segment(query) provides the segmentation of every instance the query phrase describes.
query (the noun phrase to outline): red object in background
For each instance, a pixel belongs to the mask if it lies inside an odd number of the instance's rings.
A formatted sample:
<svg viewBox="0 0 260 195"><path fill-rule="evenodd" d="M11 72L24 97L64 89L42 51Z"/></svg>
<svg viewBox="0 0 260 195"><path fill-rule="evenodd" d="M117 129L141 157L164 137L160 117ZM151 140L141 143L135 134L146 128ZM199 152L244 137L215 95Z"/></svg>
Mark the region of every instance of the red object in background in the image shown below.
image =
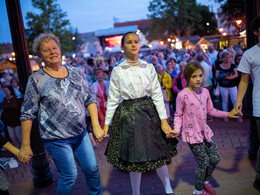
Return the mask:
<svg viewBox="0 0 260 195"><path fill-rule="evenodd" d="M114 47L118 45L119 45L120 47L121 43L122 36L121 35L119 36L106 37L105 39L107 47Z"/></svg>

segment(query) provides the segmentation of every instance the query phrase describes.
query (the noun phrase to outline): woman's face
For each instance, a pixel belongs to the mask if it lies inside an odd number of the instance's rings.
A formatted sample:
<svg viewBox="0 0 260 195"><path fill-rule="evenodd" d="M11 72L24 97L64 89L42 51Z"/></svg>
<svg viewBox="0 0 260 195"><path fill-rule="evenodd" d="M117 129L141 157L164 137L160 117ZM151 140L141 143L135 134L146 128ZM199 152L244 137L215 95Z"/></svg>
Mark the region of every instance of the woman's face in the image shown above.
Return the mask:
<svg viewBox="0 0 260 195"><path fill-rule="evenodd" d="M167 66L167 69L173 68L173 64L171 60L170 62L168 62L166 66Z"/></svg>
<svg viewBox="0 0 260 195"><path fill-rule="evenodd" d="M239 64L241 60L242 56L238 56L236 60L236 63Z"/></svg>
<svg viewBox="0 0 260 195"><path fill-rule="evenodd" d="M121 47L121 48L125 53L127 57L131 58L135 57L135 58L137 57L138 59L138 55L140 48L140 46L139 39L136 34L132 33L131 33L127 35L126 36L124 42L124 46Z"/></svg>
<svg viewBox="0 0 260 195"><path fill-rule="evenodd" d="M44 62L46 66L51 65L55 65L60 64L61 56L61 52L59 47L55 41L51 39L47 41L42 43L40 49L40 56L41 58Z"/></svg>
<svg viewBox="0 0 260 195"><path fill-rule="evenodd" d="M7 88L4 88L4 93L6 97L9 97L11 95L11 91Z"/></svg>
<svg viewBox="0 0 260 195"><path fill-rule="evenodd" d="M231 55L227 55L223 58L223 62L226 63L230 63L231 61Z"/></svg>
<svg viewBox="0 0 260 195"><path fill-rule="evenodd" d="M17 81L13 80L11 84L12 84L13 87L17 87L18 85Z"/></svg>
<svg viewBox="0 0 260 195"><path fill-rule="evenodd" d="M98 81L102 81L104 79L104 75L103 72L99 72L101 73L97 73L96 77Z"/></svg>
<svg viewBox="0 0 260 195"><path fill-rule="evenodd" d="M183 64L180 64L182 65L179 65L180 72L184 72L185 66L187 65Z"/></svg>

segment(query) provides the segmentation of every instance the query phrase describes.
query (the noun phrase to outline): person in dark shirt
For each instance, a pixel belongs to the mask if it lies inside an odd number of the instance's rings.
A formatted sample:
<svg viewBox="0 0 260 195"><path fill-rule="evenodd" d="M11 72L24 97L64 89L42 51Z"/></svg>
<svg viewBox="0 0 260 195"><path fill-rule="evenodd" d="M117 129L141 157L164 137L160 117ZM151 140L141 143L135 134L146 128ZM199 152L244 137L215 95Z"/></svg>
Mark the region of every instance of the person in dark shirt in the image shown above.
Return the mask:
<svg viewBox="0 0 260 195"><path fill-rule="evenodd" d="M5 122L4 122L7 127L8 133L12 143L17 147L20 147L21 145L21 141L22 137L21 132L20 115L21 103L16 96L14 90L12 86L7 86L4 90L5 97L3 101L3 111L2 115L6 116L5 117Z"/></svg>

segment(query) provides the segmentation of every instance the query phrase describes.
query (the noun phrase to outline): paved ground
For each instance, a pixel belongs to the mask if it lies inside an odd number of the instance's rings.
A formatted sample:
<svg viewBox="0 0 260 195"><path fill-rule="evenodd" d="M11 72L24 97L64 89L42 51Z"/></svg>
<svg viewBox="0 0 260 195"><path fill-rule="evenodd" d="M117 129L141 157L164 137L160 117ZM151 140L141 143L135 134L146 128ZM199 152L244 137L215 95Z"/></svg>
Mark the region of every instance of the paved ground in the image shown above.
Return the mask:
<svg viewBox="0 0 260 195"><path fill-rule="evenodd" d="M213 119L215 120L209 123L214 132L216 141L222 158L211 180L212 183L219 195L256 195L260 193L252 187L252 184L255 176L254 167L254 161L250 161L247 156L247 150L248 146L247 139L249 131L249 120L245 119L243 123L239 123L235 120L230 120L229 122L225 122L221 119ZM194 180L195 160L186 143L179 142L178 147L179 154L176 157L172 159L172 163L168 167L172 186L176 195L191 195L194 188ZM130 181L128 173L119 172L117 169L108 164L104 155L104 151L107 143L106 139L99 147L96 151L96 154L100 170L102 186L103 186L103 195L131 195ZM12 185L9 189L10 195L51 195L55 193L58 177L56 169L52 161L50 159L50 165L54 176L52 185L39 189L33 187L30 165L22 165L17 168L8 170L6 174ZM143 175L141 187L142 195L159 195L163 194L163 187L158 177L154 171ZM84 176L79 169L78 177L72 194L80 195L83 194L88 194L86 189Z"/></svg>

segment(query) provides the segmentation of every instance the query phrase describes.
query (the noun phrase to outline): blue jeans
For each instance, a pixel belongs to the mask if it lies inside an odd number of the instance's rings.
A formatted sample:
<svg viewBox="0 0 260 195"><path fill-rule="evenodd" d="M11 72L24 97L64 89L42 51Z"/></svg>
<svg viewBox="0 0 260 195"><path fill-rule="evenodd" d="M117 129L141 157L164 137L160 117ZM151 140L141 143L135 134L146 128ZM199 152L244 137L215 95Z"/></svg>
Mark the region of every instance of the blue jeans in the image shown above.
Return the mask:
<svg viewBox="0 0 260 195"><path fill-rule="evenodd" d="M56 195L70 195L71 193L77 177L77 169L75 161L76 160L78 164L81 168L85 175L85 178L88 189L90 195L102 195L102 188L100 182L100 178L98 165L96 159L94 150L87 132L85 130L82 134L72 138L55 140L43 140L45 148L47 149L55 164L59 174L59 178L57 190Z"/></svg>

